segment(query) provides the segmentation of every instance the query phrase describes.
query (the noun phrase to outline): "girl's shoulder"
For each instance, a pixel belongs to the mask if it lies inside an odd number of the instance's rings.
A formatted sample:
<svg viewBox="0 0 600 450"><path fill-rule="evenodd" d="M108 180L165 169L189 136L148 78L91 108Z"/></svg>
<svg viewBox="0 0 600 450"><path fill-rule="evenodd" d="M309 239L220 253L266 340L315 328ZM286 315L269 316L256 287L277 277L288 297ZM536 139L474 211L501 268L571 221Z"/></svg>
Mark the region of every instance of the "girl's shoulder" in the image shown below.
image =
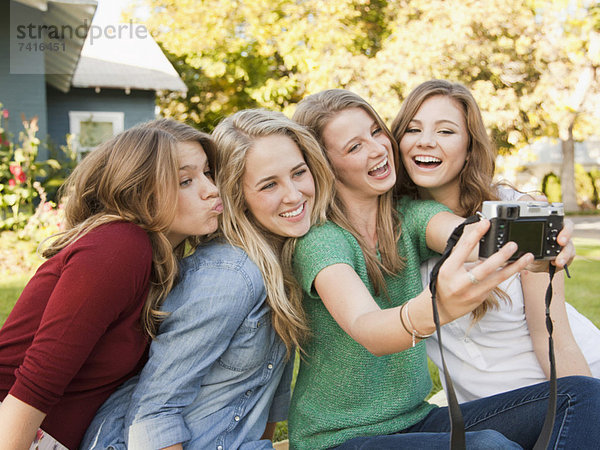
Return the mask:
<svg viewBox="0 0 600 450"><path fill-rule="evenodd" d="M401 196L396 203L396 210L400 216L403 227L414 225L419 228L425 226L433 216L441 212L452 212L448 207L434 200L427 200L415 199L408 196Z"/></svg>
<svg viewBox="0 0 600 450"><path fill-rule="evenodd" d="M310 249L327 247L333 251L339 250L350 247L352 248L356 247L360 250L359 244L351 233L330 220L322 224L312 226L308 233L302 237L298 239L295 253L300 252L310 251Z"/></svg>
<svg viewBox="0 0 600 450"><path fill-rule="evenodd" d="M248 255L242 248L235 246L220 238L216 238L209 241L198 246L193 254L183 259L181 267L182 273L200 271L220 271L224 273L235 272L242 274L242 275L262 284L262 275L257 265L250 259Z"/></svg>
<svg viewBox="0 0 600 450"><path fill-rule="evenodd" d="M152 245L148 233L138 225L124 221L116 221L97 226L64 248L52 258L58 257L64 261L73 257L81 258L86 256L97 261L104 259L111 261L121 261L125 264L133 264L137 261L152 261Z"/></svg>

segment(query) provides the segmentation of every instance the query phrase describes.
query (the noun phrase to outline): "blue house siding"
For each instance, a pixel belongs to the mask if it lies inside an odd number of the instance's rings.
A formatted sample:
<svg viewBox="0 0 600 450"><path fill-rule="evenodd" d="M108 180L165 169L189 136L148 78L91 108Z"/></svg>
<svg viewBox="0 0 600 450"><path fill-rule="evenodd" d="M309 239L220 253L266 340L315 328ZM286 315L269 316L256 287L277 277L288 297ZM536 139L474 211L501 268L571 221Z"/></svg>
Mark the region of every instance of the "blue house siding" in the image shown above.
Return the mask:
<svg viewBox="0 0 600 450"><path fill-rule="evenodd" d="M69 111L91 111L95 112L108 111L124 112L124 124L125 130L139 123L154 119L156 91L131 90L128 96L123 89L103 89L97 94L93 88L73 88L67 93L63 93L48 84L47 89L48 135L55 144L65 145L65 136L69 131Z"/></svg>
<svg viewBox="0 0 600 450"><path fill-rule="evenodd" d="M10 114L7 127L16 139L22 128L21 113L28 119L38 115L38 124L39 128L38 137L43 140L47 133L46 88L44 75L10 74L10 14L11 2L1 0L0 5L0 101ZM12 8L22 8L24 14L28 15L38 22L41 20L41 11L16 3L12 3ZM44 67L44 57L41 52L36 56L34 52L31 57L38 57L40 66Z"/></svg>

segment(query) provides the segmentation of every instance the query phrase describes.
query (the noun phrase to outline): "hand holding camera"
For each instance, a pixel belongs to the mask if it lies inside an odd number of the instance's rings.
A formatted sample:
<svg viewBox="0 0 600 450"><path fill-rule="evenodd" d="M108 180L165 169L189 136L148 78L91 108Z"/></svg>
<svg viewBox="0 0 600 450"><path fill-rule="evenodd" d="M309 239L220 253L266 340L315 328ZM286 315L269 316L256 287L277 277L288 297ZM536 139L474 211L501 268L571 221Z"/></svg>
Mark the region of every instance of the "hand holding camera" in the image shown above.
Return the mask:
<svg viewBox="0 0 600 450"><path fill-rule="evenodd" d="M480 242L479 253L480 258L485 259L497 252L504 244L511 241L517 243L518 249L510 259L512 262L527 253L532 253L536 261L533 266L528 269L536 271L545 270L548 264L543 261L552 261L555 266L562 268L573 260L575 254L575 250L571 240L572 224L569 220L565 221L563 205L559 203L551 203L535 201L519 202L485 201L482 206L481 216L490 220L490 228Z"/></svg>

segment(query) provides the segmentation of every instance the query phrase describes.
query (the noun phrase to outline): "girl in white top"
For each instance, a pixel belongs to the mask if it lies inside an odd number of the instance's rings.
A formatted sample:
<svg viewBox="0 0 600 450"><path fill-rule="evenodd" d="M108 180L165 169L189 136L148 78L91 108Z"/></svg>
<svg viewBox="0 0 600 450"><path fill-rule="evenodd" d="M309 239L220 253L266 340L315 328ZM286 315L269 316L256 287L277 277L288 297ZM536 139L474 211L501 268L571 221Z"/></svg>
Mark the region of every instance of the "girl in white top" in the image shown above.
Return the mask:
<svg viewBox="0 0 600 450"><path fill-rule="evenodd" d="M399 189L416 197L438 200L458 214L467 217L478 211L485 200L532 199L514 190L492 185L496 154L485 129L478 106L470 92L462 85L440 80L431 80L420 85L409 94L392 125L392 131L399 144L403 164L400 168ZM473 312L443 326L443 340L445 360L460 403L545 381L549 376L548 341L545 320L545 294L549 275L523 271L500 284L494 294ZM564 277L561 271L555 277L553 284L554 293L551 310L554 327L553 333L558 377L572 375L592 375L600 379L600 331L587 319L564 301ZM428 356L442 370L437 338L436 334L427 341ZM422 264L423 285L428 286L429 274L436 260Z"/></svg>

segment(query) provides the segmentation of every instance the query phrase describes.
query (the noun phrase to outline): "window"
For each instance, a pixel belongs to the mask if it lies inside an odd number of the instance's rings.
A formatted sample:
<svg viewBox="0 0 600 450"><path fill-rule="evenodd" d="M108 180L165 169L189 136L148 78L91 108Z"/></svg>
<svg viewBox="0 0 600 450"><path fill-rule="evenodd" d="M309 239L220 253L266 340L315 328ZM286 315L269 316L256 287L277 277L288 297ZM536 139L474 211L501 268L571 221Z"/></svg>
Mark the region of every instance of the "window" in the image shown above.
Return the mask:
<svg viewBox="0 0 600 450"><path fill-rule="evenodd" d="M83 157L95 147L108 139L124 130L124 112L69 111L70 133L74 135L76 148L79 158Z"/></svg>

